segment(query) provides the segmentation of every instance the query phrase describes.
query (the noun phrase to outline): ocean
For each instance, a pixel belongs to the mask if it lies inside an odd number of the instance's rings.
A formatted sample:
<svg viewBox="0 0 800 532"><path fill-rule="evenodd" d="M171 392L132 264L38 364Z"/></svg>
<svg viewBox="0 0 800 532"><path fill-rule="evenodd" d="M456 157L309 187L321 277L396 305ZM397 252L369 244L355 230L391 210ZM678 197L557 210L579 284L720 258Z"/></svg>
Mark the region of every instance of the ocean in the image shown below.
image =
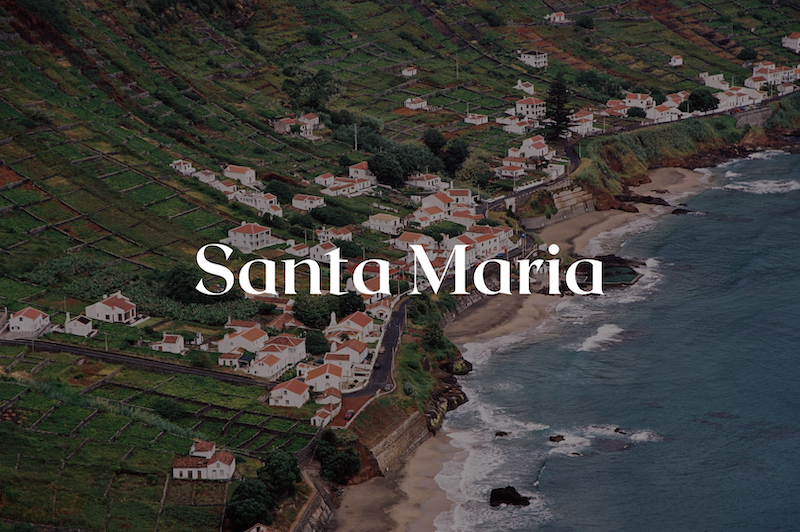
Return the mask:
<svg viewBox="0 0 800 532"><path fill-rule="evenodd" d="M662 217L617 231L592 245L619 249L618 255L644 260L638 284L597 297L563 297L553 318L535 331L465 346L464 356L474 364L474 372L459 379L471 401L448 414L445 427L459 451L435 478L455 507L436 518L437 531L795 531L800 528L800 312L800 156L769 151L703 171L710 188L684 201L695 214ZM489 507L490 489L509 485L532 499L529 507ZM510 433L496 438L496 430ZM558 434L564 441L549 441Z"/></svg>

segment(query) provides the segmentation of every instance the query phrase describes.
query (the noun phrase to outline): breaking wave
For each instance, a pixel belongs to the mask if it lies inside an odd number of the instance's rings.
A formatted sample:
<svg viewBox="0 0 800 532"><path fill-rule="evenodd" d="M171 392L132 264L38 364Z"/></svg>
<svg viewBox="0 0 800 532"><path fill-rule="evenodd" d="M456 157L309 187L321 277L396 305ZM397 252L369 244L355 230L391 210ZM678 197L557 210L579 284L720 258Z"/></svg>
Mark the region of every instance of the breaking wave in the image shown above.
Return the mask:
<svg viewBox="0 0 800 532"><path fill-rule="evenodd" d="M737 191L754 194L781 194L790 192L800 190L800 182L795 180L757 180L748 182L733 182L722 187L723 189Z"/></svg>

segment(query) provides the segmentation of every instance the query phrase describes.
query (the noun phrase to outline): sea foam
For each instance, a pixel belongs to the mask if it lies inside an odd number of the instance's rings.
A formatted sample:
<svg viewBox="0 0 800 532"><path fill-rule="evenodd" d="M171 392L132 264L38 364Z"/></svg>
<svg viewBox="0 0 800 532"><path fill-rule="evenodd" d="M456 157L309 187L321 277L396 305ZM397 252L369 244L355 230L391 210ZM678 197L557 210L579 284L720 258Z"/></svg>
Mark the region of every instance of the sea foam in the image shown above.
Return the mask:
<svg viewBox="0 0 800 532"><path fill-rule="evenodd" d="M577 350L578 351L595 351L607 349L610 344L617 343L622 340L617 336L625 330L613 324L607 324L599 327L595 334L585 340Z"/></svg>
<svg viewBox="0 0 800 532"><path fill-rule="evenodd" d="M796 180L757 180L746 182L733 182L726 185L721 189L737 191L754 194L781 194L790 192L800 190L800 182Z"/></svg>

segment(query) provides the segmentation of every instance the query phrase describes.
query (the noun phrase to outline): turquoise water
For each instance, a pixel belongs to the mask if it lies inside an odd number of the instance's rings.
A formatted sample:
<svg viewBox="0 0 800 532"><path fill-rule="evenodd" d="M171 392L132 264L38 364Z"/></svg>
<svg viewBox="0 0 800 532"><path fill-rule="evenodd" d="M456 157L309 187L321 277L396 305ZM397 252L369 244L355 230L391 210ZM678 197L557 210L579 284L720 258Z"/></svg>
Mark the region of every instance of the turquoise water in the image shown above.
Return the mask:
<svg viewBox="0 0 800 532"><path fill-rule="evenodd" d="M800 530L800 288L800 156L771 152L725 164L706 173L711 188L685 202L701 215L663 216L654 224L631 227L619 254L647 260L640 283L601 298L562 298L555 320L541 327L535 335L500 338L486 344L468 344L464 356L475 364L474 373L460 379L471 401L449 414L445 425L460 451L435 479L455 504L454 510L436 518L439 531L695 531ZM529 508L488 507L489 490L510 484L532 499ZM497 429L511 433L507 438L494 438ZM551 435L564 435L562 443L550 442Z"/></svg>

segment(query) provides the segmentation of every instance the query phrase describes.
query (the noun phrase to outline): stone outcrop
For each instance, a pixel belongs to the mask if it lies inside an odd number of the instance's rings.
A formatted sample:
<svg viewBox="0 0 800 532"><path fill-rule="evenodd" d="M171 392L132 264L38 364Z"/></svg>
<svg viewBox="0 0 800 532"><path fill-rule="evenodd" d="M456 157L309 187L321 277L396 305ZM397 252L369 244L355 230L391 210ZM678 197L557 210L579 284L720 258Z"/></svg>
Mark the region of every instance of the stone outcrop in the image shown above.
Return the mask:
<svg viewBox="0 0 800 532"><path fill-rule="evenodd" d="M516 489L512 486L508 486L504 488L496 488L491 491L490 498L490 505L494 507L504 504L522 506L529 506L529 502L530 498L520 495Z"/></svg>

